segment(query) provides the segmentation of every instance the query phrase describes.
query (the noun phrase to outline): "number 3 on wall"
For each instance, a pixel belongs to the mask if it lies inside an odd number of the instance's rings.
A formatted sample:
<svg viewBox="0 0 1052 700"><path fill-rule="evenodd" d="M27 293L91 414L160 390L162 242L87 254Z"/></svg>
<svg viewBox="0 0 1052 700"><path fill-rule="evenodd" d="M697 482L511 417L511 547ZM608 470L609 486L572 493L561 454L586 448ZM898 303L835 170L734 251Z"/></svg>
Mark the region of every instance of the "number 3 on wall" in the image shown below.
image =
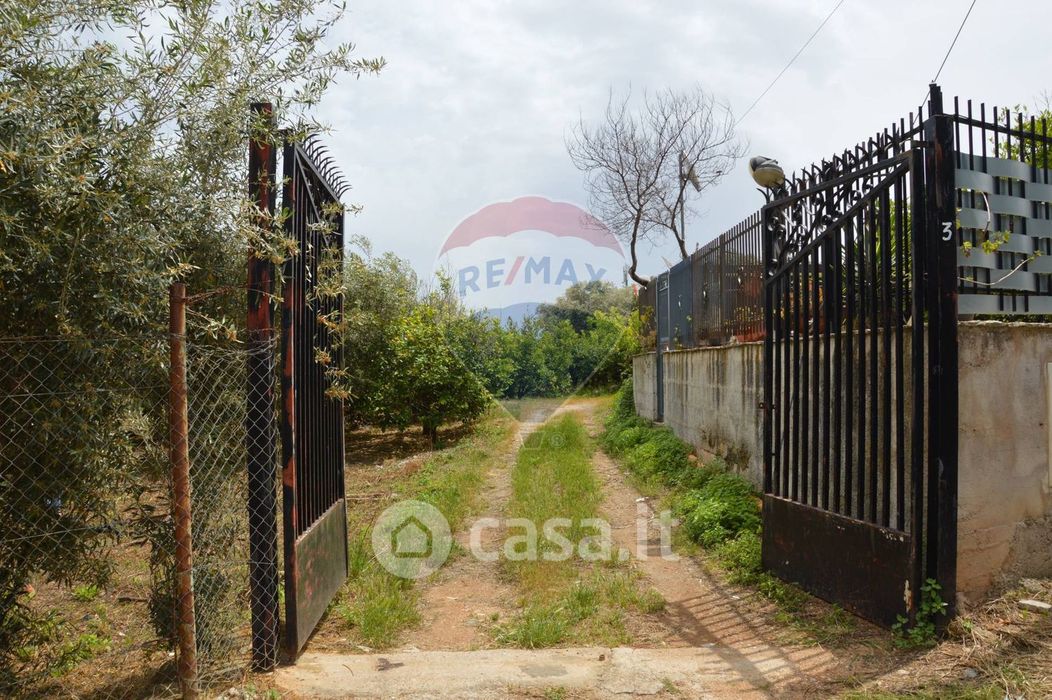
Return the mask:
<svg viewBox="0 0 1052 700"><path fill-rule="evenodd" d="M942 241L949 241L953 238L954 230L953 222L948 221L944 221L942 225L943 227L943 234Z"/></svg>

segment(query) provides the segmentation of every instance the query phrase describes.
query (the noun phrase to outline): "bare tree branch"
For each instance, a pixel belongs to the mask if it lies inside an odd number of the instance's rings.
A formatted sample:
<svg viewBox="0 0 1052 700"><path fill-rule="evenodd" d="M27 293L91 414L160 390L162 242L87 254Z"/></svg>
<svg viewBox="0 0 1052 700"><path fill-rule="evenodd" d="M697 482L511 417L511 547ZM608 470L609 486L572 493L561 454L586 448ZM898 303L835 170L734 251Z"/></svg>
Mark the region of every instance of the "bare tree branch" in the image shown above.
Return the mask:
<svg viewBox="0 0 1052 700"><path fill-rule="evenodd" d="M595 125L587 125L582 118L574 127L567 141L567 150L576 167L584 173L592 214L630 248L629 276L644 287L650 280L638 274L638 242L644 239L656 241L665 235L672 235L684 260L688 257L684 223L691 199L695 200L709 187L718 182L744 152L743 144L734 134L734 121L729 109L699 87L682 92L666 89L652 95L644 93L638 109L631 109L631 90L619 96L611 90L605 113Z"/></svg>

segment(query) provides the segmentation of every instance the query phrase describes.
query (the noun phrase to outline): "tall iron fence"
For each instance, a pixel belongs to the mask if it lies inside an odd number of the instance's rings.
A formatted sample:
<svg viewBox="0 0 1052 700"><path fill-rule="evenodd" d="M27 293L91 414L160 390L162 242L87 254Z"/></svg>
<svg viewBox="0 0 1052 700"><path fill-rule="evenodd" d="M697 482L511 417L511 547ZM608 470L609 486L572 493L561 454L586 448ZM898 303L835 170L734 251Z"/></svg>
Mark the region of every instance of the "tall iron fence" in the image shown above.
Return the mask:
<svg viewBox="0 0 1052 700"><path fill-rule="evenodd" d="M752 215L658 276L639 293L638 304L647 329L656 335L652 346L664 338L663 350L725 344L729 342L746 342L762 338L763 327L762 294L763 267L762 246L762 221L760 212ZM654 290L667 288L669 293L660 306Z"/></svg>
<svg viewBox="0 0 1052 700"><path fill-rule="evenodd" d="M958 313L988 317L1052 315L1052 125L1046 115L1032 115L955 98L951 118L954 141L957 218L942 235L954 236L958 244ZM757 212L654 279L638 296L651 348L674 349L759 340L766 336L762 317L763 243L761 212ZM789 196L835 179L843 173L877 163L920 144L926 108L922 107L866 141L829 158L810 164L786 178ZM828 225L821 207L799 205L790 213L799 228L816 229ZM668 290L667 300L659 304L656 289ZM907 212L905 220L907 245L912 225Z"/></svg>

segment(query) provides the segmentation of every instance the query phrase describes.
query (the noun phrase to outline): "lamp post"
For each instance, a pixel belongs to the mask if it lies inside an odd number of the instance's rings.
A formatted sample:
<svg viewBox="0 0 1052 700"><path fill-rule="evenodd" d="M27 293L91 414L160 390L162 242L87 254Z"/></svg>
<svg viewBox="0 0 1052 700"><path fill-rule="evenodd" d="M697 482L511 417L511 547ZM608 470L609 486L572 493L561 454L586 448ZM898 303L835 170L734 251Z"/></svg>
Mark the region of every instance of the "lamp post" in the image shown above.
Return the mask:
<svg viewBox="0 0 1052 700"><path fill-rule="evenodd" d="M774 198L780 197L787 194L784 183L785 179L784 172L777 160L763 156L758 156L750 159L748 164L750 174L755 182L759 185L768 203Z"/></svg>

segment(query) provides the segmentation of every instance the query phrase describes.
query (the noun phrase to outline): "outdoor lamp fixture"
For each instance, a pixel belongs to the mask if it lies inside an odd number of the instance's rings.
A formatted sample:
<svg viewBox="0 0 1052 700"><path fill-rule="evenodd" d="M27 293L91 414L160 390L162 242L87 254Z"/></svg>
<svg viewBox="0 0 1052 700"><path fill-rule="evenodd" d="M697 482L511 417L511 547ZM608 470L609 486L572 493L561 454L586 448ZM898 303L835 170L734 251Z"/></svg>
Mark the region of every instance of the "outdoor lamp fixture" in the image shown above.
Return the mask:
<svg viewBox="0 0 1052 700"><path fill-rule="evenodd" d="M748 164L750 174L759 187L769 202L772 194L777 195L784 193L785 174L777 160L763 156L757 156L750 159Z"/></svg>
<svg viewBox="0 0 1052 700"><path fill-rule="evenodd" d="M786 196L785 179L784 171L775 159L763 156L751 157L748 163L749 171L753 179L760 187L768 204L774 199ZM771 251L773 258L772 262L780 263L786 250L784 230L774 222L773 217L766 224L775 229L769 232L771 236Z"/></svg>

